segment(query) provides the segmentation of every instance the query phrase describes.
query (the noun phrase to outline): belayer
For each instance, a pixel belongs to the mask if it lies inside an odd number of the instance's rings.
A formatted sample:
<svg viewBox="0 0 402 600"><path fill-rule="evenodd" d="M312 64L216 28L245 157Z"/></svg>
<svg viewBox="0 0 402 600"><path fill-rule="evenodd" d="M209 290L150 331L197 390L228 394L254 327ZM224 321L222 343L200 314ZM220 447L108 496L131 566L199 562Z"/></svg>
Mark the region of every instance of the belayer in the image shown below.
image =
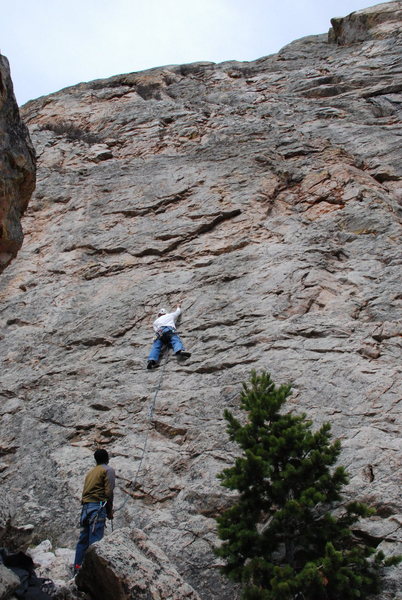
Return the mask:
<svg viewBox="0 0 402 600"><path fill-rule="evenodd" d="M181 359L186 359L192 356L190 352L185 351L184 346L179 336L176 331L176 321L181 313L180 303L174 312L168 313L163 307L159 310L157 319L153 323L153 328L156 334L156 338L153 342L148 358L147 368L152 369L156 367L162 350L164 346L172 347L176 356Z"/></svg>
<svg viewBox="0 0 402 600"><path fill-rule="evenodd" d="M82 496L82 510L80 519L81 533L77 544L74 565L75 572L77 572L82 564L85 552L91 544L102 539L104 532L106 518L113 519L113 492L115 485L115 470L108 464L109 458L108 452L104 449L97 449L94 454L96 466L90 470L86 476Z"/></svg>

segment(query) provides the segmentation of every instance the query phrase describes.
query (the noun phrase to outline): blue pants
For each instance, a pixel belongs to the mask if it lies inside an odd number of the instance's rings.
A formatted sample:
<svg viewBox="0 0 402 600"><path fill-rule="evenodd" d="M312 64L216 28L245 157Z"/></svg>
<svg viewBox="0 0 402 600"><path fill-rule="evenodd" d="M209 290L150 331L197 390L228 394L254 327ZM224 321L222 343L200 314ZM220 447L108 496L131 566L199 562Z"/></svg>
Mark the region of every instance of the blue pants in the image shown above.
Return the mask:
<svg viewBox="0 0 402 600"><path fill-rule="evenodd" d="M76 548L74 567L82 564L85 552L90 545L103 538L106 518L106 510L105 506L101 506L105 503L95 502L92 502L83 504L80 521L81 529L80 536Z"/></svg>
<svg viewBox="0 0 402 600"><path fill-rule="evenodd" d="M162 349L165 344L163 340L163 334L165 334L165 338L168 339L168 346L173 348L174 353L176 353L180 350L184 350L184 346L180 338L176 332L172 328L168 327L163 327L161 333L161 337L157 337L154 341L151 348L148 360L152 360L156 362L159 360Z"/></svg>

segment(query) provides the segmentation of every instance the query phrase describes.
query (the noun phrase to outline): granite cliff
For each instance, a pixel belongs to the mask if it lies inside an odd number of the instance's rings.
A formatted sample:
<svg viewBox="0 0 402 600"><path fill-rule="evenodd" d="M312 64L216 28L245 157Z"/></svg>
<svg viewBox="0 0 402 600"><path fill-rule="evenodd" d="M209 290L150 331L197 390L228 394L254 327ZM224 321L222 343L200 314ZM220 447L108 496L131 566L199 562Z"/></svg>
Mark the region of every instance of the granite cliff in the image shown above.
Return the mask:
<svg viewBox="0 0 402 600"><path fill-rule="evenodd" d="M135 586L129 564L136 564L141 547L154 567L144 571L155 582L159 564L169 560L176 593L172 598L233 599L237 594L220 576L211 549L215 541L215 516L231 501L215 477L234 458L236 450L226 439L223 408L237 410L240 385L252 368L269 370L277 383L291 382L294 390L289 409L306 412L316 425L328 420L343 446L342 461L352 476L346 493L377 508L377 516L361 526L361 534L389 553L401 550L401 288L400 283L402 86L401 81L401 2L390 2L334 20L330 33L296 40L274 55L251 62L203 63L165 67L84 83L28 103L22 110L38 155L38 187L24 219L25 241L18 258L0 277L2 370L1 381L0 482L2 495L16 528L32 523L36 542L49 537L55 546L74 546L82 480L98 444L108 449L118 474L115 529L90 555L91 564L118 564L117 547L124 561L102 586L103 599L117 597L115 578L126 578L118 599ZM184 297L181 335L193 358L185 365L171 357L155 372L145 370L153 317L160 306L172 307ZM389 573L383 599L401 598L397 568ZM86 572L87 584L97 599L102 572L93 567ZM112 582L112 597L104 590Z"/></svg>

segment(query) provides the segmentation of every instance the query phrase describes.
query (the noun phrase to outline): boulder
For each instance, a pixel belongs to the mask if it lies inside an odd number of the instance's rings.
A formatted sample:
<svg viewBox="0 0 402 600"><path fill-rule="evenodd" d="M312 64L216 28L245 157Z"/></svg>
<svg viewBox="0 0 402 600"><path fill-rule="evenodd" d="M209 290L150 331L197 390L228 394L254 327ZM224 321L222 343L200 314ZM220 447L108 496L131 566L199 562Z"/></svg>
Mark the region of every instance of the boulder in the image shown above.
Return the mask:
<svg viewBox="0 0 402 600"><path fill-rule="evenodd" d="M90 546L85 556L83 565L76 578L78 588L90 593L94 598L101 598L107 600L200 600L199 596L180 576L163 551L150 541L142 530L124 528L108 536L101 541Z"/></svg>
<svg viewBox="0 0 402 600"><path fill-rule="evenodd" d="M15 506L10 496L6 492L0 499L0 547L6 547L14 551L25 551L32 539L34 526L31 524L21 524L17 525L15 519Z"/></svg>
<svg viewBox="0 0 402 600"><path fill-rule="evenodd" d="M8 600L12 594L20 585L20 581L17 575L12 571L0 563L0 600Z"/></svg>

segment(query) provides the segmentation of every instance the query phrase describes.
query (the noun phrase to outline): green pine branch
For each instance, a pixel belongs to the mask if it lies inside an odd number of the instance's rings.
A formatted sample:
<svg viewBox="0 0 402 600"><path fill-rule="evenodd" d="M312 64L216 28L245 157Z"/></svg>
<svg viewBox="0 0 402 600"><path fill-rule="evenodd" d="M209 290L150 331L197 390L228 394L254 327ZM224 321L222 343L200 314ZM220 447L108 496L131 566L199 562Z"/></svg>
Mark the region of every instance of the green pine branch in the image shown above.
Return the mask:
<svg viewBox="0 0 402 600"><path fill-rule="evenodd" d="M342 488L348 483L349 477L344 467L336 465L341 449L340 441L331 441L331 429L329 423L325 423L316 431L312 432L312 424L305 416L285 412L285 403L291 392L290 385L275 386L269 374L265 372L258 374L253 370L249 382L243 384L239 405L247 417L244 424L228 410L224 412L229 439L238 444L241 453L232 466L225 469L218 475L222 486L238 492L237 501L217 518L218 534L222 542L215 553L226 561L221 570L229 579L242 583L242 600L295 600L300 597L309 600L345 600L363 597L380 589L381 575L385 567L397 564L402 557L385 558L381 552L355 539L350 528L361 518L368 518L376 511L357 501L342 504Z"/></svg>

